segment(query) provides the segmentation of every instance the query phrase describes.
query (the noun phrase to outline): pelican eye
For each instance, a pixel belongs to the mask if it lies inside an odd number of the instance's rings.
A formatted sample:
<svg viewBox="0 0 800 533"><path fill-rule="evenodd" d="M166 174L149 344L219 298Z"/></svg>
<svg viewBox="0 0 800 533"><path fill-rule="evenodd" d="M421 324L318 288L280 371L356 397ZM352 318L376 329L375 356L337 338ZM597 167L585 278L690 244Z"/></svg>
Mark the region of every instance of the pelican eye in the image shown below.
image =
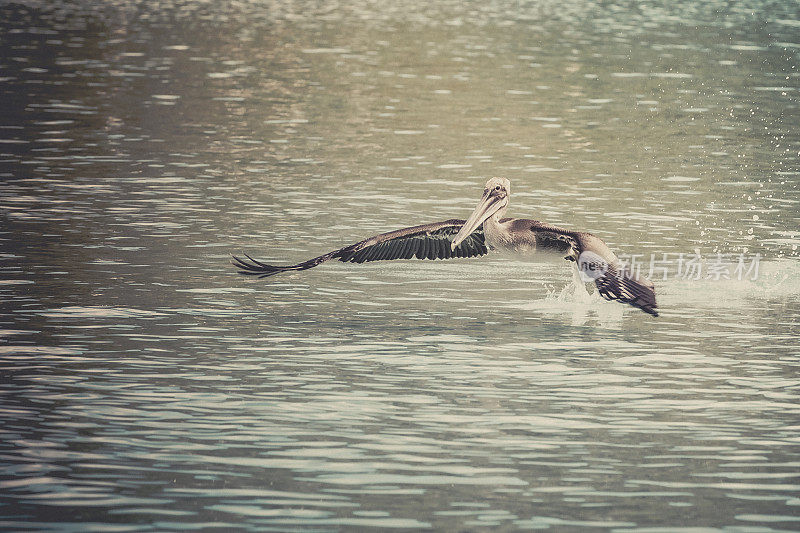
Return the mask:
<svg viewBox="0 0 800 533"><path fill-rule="evenodd" d="M499 185L498 184L495 188L496 192L497 191L501 190L501 186Z"/></svg>

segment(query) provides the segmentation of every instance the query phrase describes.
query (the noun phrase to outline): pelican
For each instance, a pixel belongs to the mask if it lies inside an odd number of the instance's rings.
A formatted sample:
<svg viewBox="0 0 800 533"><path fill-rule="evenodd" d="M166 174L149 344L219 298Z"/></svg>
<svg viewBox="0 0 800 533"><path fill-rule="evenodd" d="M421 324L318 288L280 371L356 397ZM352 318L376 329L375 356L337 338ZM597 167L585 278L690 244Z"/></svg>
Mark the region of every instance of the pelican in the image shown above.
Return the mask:
<svg viewBox="0 0 800 533"><path fill-rule="evenodd" d="M507 178L493 177L486 182L482 197L477 206L466 220L454 219L400 229L371 237L356 243L294 265L269 265L256 260L245 253L245 259L234 256L232 261L241 273L265 277L288 271L307 270L333 258L343 262L361 263L371 261L401 259L438 259L465 258L486 255L490 250L510 252L516 256L543 259L554 254L575 263L584 282L594 282L599 293L603 298L629 304L653 316L658 316L654 285L650 280L628 269L601 239L590 233L569 230L535 220L503 217L509 204L510 182Z"/></svg>

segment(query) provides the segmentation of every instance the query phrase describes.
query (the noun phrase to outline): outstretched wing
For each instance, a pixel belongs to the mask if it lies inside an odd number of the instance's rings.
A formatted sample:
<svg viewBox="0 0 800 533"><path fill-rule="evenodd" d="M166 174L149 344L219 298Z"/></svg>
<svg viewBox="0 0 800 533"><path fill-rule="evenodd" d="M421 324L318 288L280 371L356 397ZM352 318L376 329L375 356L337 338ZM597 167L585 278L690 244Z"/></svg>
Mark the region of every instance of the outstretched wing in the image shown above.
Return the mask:
<svg viewBox="0 0 800 533"><path fill-rule="evenodd" d="M657 317L658 315L654 284L649 279L639 275L617 265L610 265L604 276L595 280L599 294L608 300L617 300L631 305L638 308L647 313Z"/></svg>
<svg viewBox="0 0 800 533"><path fill-rule="evenodd" d="M578 265L579 269L584 267L580 264L583 260L590 265L589 276L593 278L601 296L608 300L615 300L632 305L653 316L658 316L655 289L653 282L626 267L602 240L592 234L580 232L574 234L578 253Z"/></svg>
<svg viewBox="0 0 800 533"><path fill-rule="evenodd" d="M284 271L303 270L314 267L328 260L335 259L345 262L359 263L382 260L407 259L444 259L481 256L488 252L482 229L478 229L453 250L451 250L451 241L465 222L464 220L452 219L446 221L416 226L381 234L295 265L269 265L256 260L244 253L245 259L234 256L232 261L241 273L263 277L270 276Z"/></svg>
<svg viewBox="0 0 800 533"><path fill-rule="evenodd" d="M579 267L589 278L593 279L600 295L607 300L615 300L632 305L653 316L658 316L654 285L650 280L631 271L622 264L614 253L601 239L590 233L572 231L536 221L531 221L531 228L536 238L537 247L567 253L567 259L576 261Z"/></svg>

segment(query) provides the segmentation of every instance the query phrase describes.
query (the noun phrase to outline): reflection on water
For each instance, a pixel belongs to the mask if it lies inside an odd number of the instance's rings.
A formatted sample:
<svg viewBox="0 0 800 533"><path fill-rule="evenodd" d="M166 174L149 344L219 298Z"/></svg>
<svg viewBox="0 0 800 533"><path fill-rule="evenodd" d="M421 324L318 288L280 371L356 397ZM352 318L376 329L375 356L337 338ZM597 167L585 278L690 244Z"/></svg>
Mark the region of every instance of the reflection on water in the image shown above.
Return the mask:
<svg viewBox="0 0 800 533"><path fill-rule="evenodd" d="M434 528L450 530L677 530L687 526L755 532L798 529L798 387L800 107L800 11L794 3L524 3L400 2L379 6L357 1L344 6L295 2L3 4L0 8L0 221L0 395L0 525L2 529L97 530ZM657 279L662 317L656 320L573 286L568 267L520 263L496 257L450 262L336 264L262 281L236 276L227 254L243 250L267 261L297 261L396 227L468 215L490 175L506 175L513 183L510 213L597 232L621 254L741 254L761 256L759 279Z"/></svg>

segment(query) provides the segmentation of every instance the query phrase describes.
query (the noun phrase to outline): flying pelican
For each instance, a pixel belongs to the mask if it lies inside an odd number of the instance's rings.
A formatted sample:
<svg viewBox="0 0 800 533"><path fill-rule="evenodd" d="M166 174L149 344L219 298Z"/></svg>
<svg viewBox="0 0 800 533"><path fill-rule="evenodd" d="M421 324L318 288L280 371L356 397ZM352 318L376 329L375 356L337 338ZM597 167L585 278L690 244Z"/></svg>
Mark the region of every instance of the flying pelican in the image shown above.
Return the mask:
<svg viewBox="0 0 800 533"><path fill-rule="evenodd" d="M507 178L493 177L487 181L481 200L467 220L454 219L400 229L374 236L359 242L297 264L280 266L264 264L245 254L246 260L233 255L233 264L244 274L266 277L283 272L309 269L331 259L356 263L381 260L406 259L444 259L482 256L490 250L507 251L519 256L542 258L555 253L567 260L575 262L583 280L587 282L594 281L600 295L609 300L615 300L632 305L653 316L658 316L654 287L650 280L629 270L600 238L590 233L574 231L530 219L502 218L509 204L510 182Z"/></svg>

